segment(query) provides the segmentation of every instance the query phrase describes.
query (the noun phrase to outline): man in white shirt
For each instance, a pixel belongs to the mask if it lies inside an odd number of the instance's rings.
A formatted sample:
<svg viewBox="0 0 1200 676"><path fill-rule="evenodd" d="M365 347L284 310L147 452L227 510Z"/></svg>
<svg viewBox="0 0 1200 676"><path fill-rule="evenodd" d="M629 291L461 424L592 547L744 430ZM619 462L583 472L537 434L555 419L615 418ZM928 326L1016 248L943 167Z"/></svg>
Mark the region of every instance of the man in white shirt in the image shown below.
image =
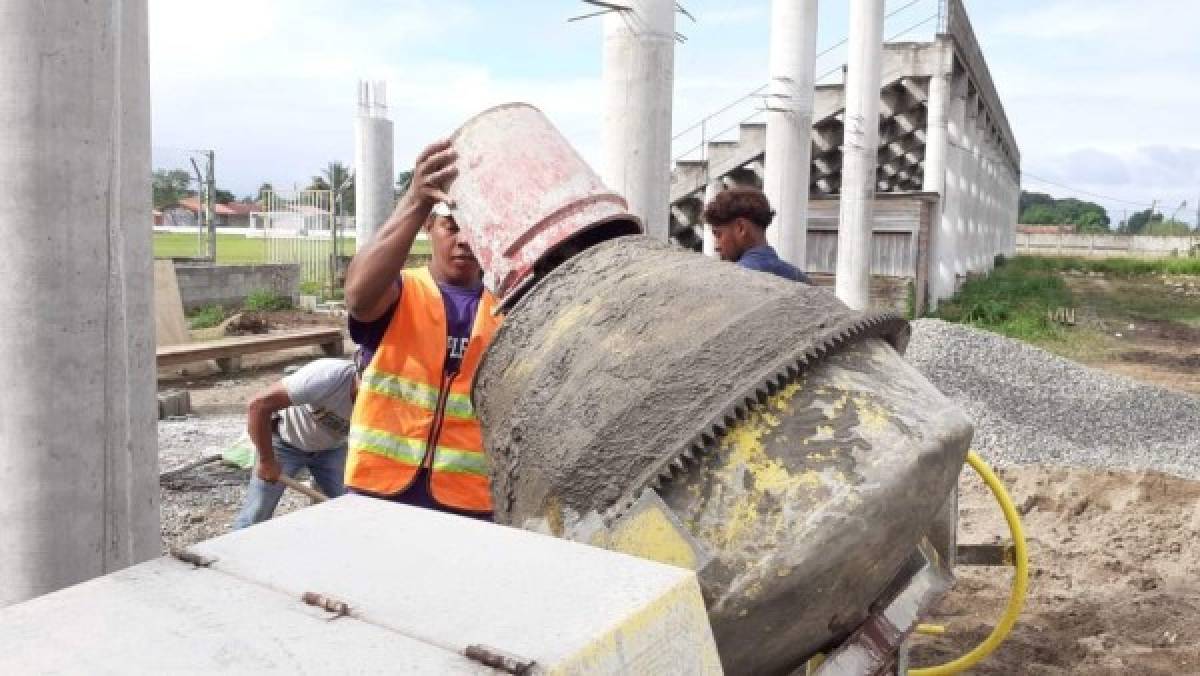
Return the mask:
<svg viewBox="0 0 1200 676"><path fill-rule="evenodd" d="M358 384L358 375L354 361L328 358L313 361L257 394L247 405L247 432L257 452L257 461L242 509L233 523L234 530L271 518L284 490L284 485L278 480L282 473L294 478L303 469L308 469L322 493L331 498L345 493L343 480L350 420Z"/></svg>

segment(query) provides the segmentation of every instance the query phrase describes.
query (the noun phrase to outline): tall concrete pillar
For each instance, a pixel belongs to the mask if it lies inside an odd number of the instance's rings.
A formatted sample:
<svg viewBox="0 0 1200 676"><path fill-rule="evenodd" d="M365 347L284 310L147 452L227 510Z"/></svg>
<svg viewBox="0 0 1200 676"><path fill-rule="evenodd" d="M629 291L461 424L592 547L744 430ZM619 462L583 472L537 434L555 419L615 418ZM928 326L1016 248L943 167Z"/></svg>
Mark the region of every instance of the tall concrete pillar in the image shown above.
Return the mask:
<svg viewBox="0 0 1200 676"><path fill-rule="evenodd" d="M703 235L702 246L702 253L707 256L712 257L716 257L715 242L715 238L711 228L708 223L702 223L702 230ZM710 181L706 186L704 198L704 205L709 204L719 193L725 189L722 179L718 178Z"/></svg>
<svg viewBox="0 0 1200 676"><path fill-rule="evenodd" d="M956 76L951 81L948 93L947 122L947 150L944 157L945 166L941 216L932 241L933 249L930 300L935 309L939 301L950 298L957 289L959 276L965 273L963 250L965 239L963 223L968 193L964 176L968 153L965 146L964 131L966 102L965 98L966 76Z"/></svg>
<svg viewBox="0 0 1200 676"><path fill-rule="evenodd" d="M966 225L966 236L967 270L972 273L981 271L980 260L980 238L979 234L980 216L980 171L981 160L979 142L979 97L975 95L968 98L967 115L964 135L968 152L968 167L965 174L968 184L968 207Z"/></svg>
<svg viewBox="0 0 1200 676"><path fill-rule="evenodd" d="M804 270L806 261L807 213L809 190L811 135L813 113L818 1L814 0L772 0L769 62L770 78L767 102L767 121L765 145L764 190L776 214L773 226L767 230L768 239L782 258Z"/></svg>
<svg viewBox="0 0 1200 676"><path fill-rule="evenodd" d="M0 606L16 603L159 555L161 545L158 504L150 191L150 115L146 0L35 3L22 0L0 0L0 234L7 248L0 269L0 302L7 319L0 323L0 369L6 381L0 392Z"/></svg>
<svg viewBox="0 0 1200 676"><path fill-rule="evenodd" d="M394 168L394 134L393 123L387 116L385 82L359 82L358 112L355 121L355 221L356 237L359 249L372 239L374 233L390 214L394 205L394 187L396 175Z"/></svg>
<svg viewBox="0 0 1200 676"><path fill-rule="evenodd" d="M950 154L957 151L949 144L948 127L954 72L954 49L952 40L947 36L939 36L937 40L938 48L938 65L930 81L927 105L927 119L923 183L922 190L939 194L938 203L931 220L931 254L929 258L929 299L931 307L936 308L937 302L952 295L954 290L954 274L952 265L947 265L953 250L953 232L947 185L947 171Z"/></svg>
<svg viewBox="0 0 1200 676"><path fill-rule="evenodd" d="M845 96L843 160L835 290L837 297L853 309L865 310L869 304L870 261L874 196L876 184L876 159L878 147L883 15L884 0L850 0L850 28Z"/></svg>
<svg viewBox="0 0 1200 676"><path fill-rule="evenodd" d="M663 240L669 237L670 168L675 10L674 0L626 0L629 9L609 13L604 20L603 70L604 100L603 136L604 164L602 175L607 185L627 199L631 212L641 217L650 236Z"/></svg>
<svg viewBox="0 0 1200 676"><path fill-rule="evenodd" d="M995 256L1002 252L1001 237L1001 230L1000 197L1004 191L999 179L999 170L998 153L995 139L989 133L987 143L988 189L987 193L988 205L988 240L989 246L987 264L989 271L994 267Z"/></svg>

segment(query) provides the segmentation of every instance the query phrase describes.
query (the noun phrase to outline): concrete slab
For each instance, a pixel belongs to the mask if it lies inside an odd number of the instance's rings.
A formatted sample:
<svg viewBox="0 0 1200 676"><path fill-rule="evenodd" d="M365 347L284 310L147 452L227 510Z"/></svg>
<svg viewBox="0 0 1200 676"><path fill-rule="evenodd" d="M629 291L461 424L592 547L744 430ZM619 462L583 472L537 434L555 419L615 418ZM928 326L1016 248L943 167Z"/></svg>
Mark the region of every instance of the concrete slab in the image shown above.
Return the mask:
<svg viewBox="0 0 1200 676"><path fill-rule="evenodd" d="M0 673L372 673L483 674L500 673L464 656L469 646L483 646L482 654L504 654L536 662L530 674L720 674L719 660L696 579L691 571L507 527L357 496L347 496L193 546L187 554L205 559L203 568L165 557L0 611ZM334 611L344 602L345 615L305 604L309 592L321 595Z"/></svg>
<svg viewBox="0 0 1200 676"><path fill-rule="evenodd" d="M215 560L211 568L242 579L259 581L296 598L307 592L317 592L348 603L356 618L458 652L471 644L481 644L537 662L548 673L620 673L699 674L720 672L719 660L694 572L512 528L351 495L194 546L192 551Z"/></svg>
<svg viewBox="0 0 1200 676"><path fill-rule="evenodd" d="M328 612L302 604L300 600L262 586L165 557L0 611L0 674L51 673L125 674L132 673L364 673L499 674L456 653L394 633L348 616L330 620Z"/></svg>

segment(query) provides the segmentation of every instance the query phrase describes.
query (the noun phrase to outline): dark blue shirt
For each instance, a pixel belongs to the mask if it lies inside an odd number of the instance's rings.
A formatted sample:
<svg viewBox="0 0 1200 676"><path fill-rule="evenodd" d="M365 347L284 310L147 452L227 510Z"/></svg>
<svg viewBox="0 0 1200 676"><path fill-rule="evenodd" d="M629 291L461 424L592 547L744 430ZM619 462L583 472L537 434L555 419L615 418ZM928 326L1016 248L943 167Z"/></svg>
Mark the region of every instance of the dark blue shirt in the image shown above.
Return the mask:
<svg viewBox="0 0 1200 676"><path fill-rule="evenodd" d="M789 280L808 283L808 279L805 273L796 267L780 258L772 247L768 245L762 245L746 250L737 261L737 264L747 269L770 273Z"/></svg>

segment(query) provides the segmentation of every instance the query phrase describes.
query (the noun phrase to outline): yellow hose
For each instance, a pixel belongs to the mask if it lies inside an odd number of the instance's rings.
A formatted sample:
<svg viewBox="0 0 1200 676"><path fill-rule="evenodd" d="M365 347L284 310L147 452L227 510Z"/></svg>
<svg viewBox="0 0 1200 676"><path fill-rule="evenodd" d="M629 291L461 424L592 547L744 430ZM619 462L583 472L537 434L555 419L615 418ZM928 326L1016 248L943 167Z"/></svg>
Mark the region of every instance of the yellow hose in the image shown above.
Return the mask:
<svg viewBox="0 0 1200 676"><path fill-rule="evenodd" d="M910 676L942 676L961 672L973 666L994 651L1004 640L1016 622L1024 604L1028 579L1028 563L1026 543L1018 513L1002 483L977 453L970 451L967 456L967 462L984 481L1001 507L1014 544L1015 556L1015 572L1011 593L1005 612L988 637L967 653L952 661L937 666L909 669Z"/></svg>

